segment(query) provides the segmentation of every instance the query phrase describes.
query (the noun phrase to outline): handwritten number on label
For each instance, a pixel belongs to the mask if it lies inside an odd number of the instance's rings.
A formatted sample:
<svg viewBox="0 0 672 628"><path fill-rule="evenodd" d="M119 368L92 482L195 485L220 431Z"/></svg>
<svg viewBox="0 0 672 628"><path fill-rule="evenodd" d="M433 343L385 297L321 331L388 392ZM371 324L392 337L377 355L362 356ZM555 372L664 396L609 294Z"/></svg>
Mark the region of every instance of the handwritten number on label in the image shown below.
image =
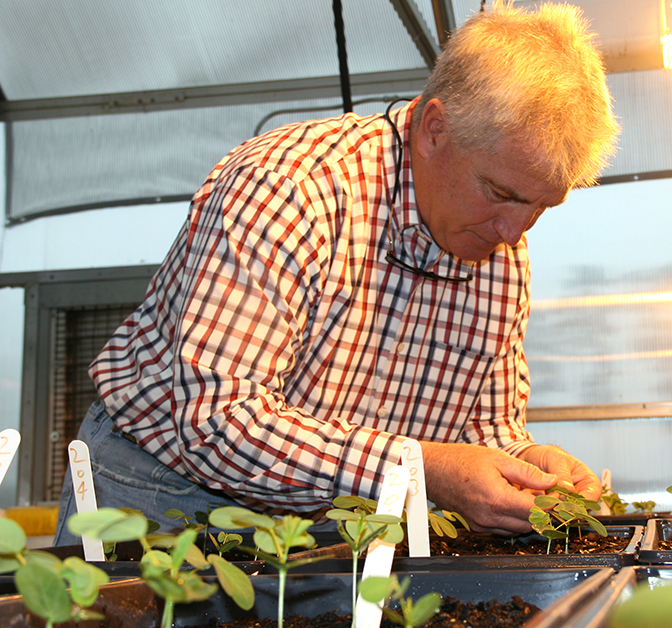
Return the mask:
<svg viewBox="0 0 672 628"><path fill-rule="evenodd" d="M420 459L420 456L416 455L417 456L412 457L411 448L408 446L403 446L402 450L403 450L406 455L405 460L408 462L412 462L416 461Z"/></svg>
<svg viewBox="0 0 672 628"><path fill-rule="evenodd" d="M86 493L88 490L85 480L82 480L76 489L76 493L80 496L82 501L84 501ZM85 463L90 461L87 458L79 459L77 457L77 449L71 446L70 451L73 452L72 460L72 464L80 464ZM79 479L84 478L86 474L83 469L77 469L76 474Z"/></svg>

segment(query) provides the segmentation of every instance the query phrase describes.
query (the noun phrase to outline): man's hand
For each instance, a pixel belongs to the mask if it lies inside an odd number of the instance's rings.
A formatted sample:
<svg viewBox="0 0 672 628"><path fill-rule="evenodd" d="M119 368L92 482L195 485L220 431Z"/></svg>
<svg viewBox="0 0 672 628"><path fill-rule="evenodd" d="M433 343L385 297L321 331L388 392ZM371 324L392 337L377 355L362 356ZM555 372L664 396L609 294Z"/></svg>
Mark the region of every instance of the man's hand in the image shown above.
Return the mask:
<svg viewBox="0 0 672 628"><path fill-rule="evenodd" d="M524 460L536 466L542 470L557 475L559 485L568 490L579 493L585 498L590 500L599 501L602 491L602 485L600 479L583 463L558 447L547 445L535 445L525 450L519 455L519 459Z"/></svg>
<svg viewBox="0 0 672 628"><path fill-rule="evenodd" d="M535 496L556 485L560 478L554 473L545 473L540 467L495 449L475 445L422 442L428 498L442 509L460 512L473 530L504 534L528 532L532 529L528 519ZM548 454L543 461L549 471L558 466L563 474L567 468L558 464L556 456Z"/></svg>

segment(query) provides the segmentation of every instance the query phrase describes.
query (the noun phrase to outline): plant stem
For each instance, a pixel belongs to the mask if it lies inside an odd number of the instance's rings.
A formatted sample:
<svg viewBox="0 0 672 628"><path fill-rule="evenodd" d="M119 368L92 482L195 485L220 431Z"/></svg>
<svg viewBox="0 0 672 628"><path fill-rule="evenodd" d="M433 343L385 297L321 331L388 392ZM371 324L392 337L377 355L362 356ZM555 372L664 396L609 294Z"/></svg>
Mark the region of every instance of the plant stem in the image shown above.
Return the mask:
<svg viewBox="0 0 672 628"><path fill-rule="evenodd" d="M277 621L278 628L283 628L284 608L284 603L285 587L287 571L286 567L284 565L279 571L279 581L278 604L278 623Z"/></svg>
<svg viewBox="0 0 672 628"><path fill-rule="evenodd" d="M161 628L172 628L174 612L174 603L173 598L169 596L165 598L165 602L163 611L161 624Z"/></svg>
<svg viewBox="0 0 672 628"><path fill-rule="evenodd" d="M355 628L356 620L355 610L356 608L356 590L357 574L357 570L358 554L360 553L353 550L352 553L352 619L351 628Z"/></svg>

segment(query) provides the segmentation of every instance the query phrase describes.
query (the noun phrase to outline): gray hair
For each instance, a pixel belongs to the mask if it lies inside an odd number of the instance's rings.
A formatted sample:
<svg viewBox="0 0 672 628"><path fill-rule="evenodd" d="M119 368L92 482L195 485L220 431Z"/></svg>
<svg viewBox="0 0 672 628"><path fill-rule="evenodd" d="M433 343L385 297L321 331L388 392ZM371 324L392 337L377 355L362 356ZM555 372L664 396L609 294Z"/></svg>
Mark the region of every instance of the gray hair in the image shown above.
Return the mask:
<svg viewBox="0 0 672 628"><path fill-rule="evenodd" d="M499 0L492 9L472 16L448 41L414 111L413 124L419 124L424 107L430 99L437 98L442 102L448 131L460 149L493 150L504 137L513 139L530 158L533 168L547 180L570 188L591 185L615 149L616 136L620 130L613 113L602 60L579 8L565 4L544 4L536 13L515 8Z"/></svg>

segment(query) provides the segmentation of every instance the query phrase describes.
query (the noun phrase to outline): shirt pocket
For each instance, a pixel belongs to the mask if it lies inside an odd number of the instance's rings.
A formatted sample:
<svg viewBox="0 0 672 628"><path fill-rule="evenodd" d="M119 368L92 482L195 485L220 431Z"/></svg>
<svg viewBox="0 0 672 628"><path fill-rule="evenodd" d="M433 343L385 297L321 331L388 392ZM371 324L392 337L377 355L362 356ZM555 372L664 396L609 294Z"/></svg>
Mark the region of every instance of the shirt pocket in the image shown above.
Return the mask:
<svg viewBox="0 0 672 628"><path fill-rule="evenodd" d="M402 422L407 423L405 433L412 438L445 442L457 441L477 402L487 381L495 366L496 358L435 341L421 348L414 364L406 364L405 371L407 377L410 367L415 374L412 380L406 380L410 386L404 396L410 406L410 411L404 411ZM402 388L406 388L404 380L400 378Z"/></svg>

